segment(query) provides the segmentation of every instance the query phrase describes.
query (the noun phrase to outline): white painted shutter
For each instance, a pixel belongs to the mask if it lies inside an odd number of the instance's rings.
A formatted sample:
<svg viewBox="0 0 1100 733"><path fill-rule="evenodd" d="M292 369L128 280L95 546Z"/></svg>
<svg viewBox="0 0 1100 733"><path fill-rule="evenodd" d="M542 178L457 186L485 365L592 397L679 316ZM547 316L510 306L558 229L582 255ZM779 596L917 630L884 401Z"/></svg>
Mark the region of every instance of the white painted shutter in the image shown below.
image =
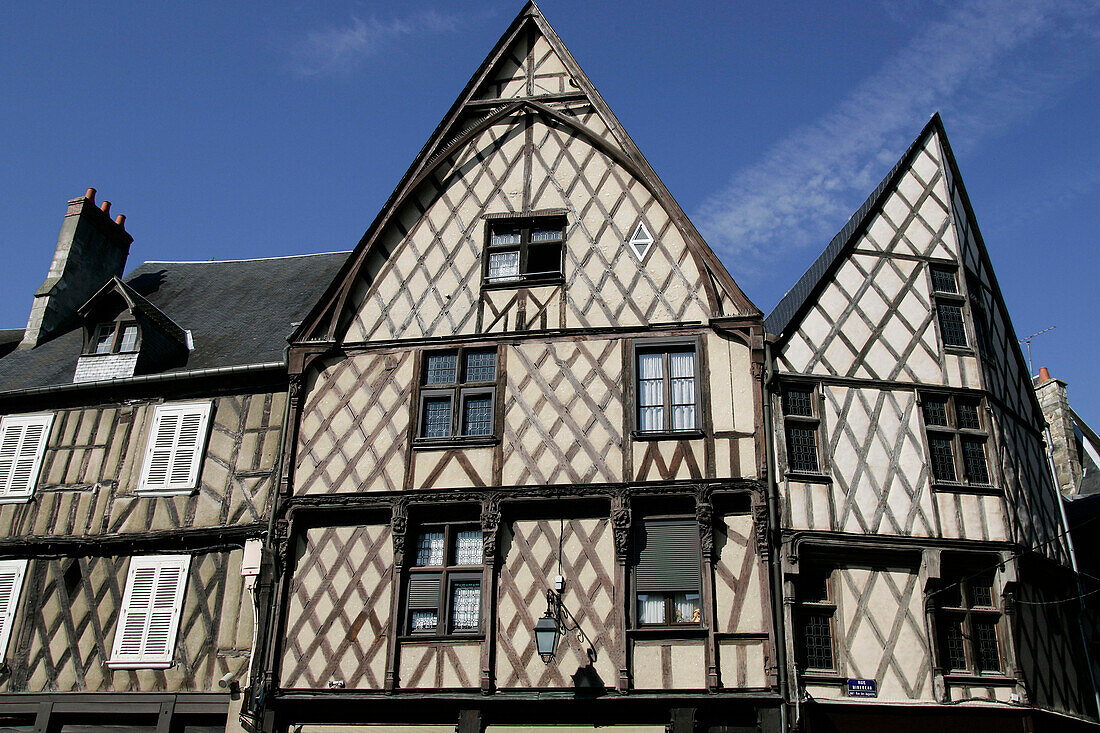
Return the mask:
<svg viewBox="0 0 1100 733"><path fill-rule="evenodd" d="M53 420L53 414L29 416L5 417L0 424L0 497L29 497L34 491Z"/></svg>
<svg viewBox="0 0 1100 733"><path fill-rule="evenodd" d="M19 598L27 565L27 560L0 561L0 660L4 657L18 605Z"/></svg>
<svg viewBox="0 0 1100 733"><path fill-rule="evenodd" d="M156 408L142 471L140 489L153 491L176 490L191 490L197 485L211 404L206 402L180 405L161 405Z"/></svg>
<svg viewBox="0 0 1100 733"><path fill-rule="evenodd" d="M178 628L190 557L186 555L132 557L111 660L113 664L138 665L143 663L164 664L170 663Z"/></svg>

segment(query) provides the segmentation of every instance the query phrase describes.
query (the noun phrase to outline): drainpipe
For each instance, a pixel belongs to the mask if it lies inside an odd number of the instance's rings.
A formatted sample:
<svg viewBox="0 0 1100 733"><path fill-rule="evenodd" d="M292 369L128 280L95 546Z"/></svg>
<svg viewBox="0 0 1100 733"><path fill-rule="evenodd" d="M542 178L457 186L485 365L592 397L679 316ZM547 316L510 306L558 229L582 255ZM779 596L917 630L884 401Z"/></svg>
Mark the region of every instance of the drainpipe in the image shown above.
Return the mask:
<svg viewBox="0 0 1100 733"><path fill-rule="evenodd" d="M1086 611L1084 596L1085 592L1078 567L1074 545L1065 508L1064 499L1059 488L1055 460L1054 462L1052 436L1048 422L1044 427L1046 454L1054 489L1055 499L1058 505L1063 530L1071 563L1071 568L1074 574L1079 606L1078 625L1081 636L1085 658L1093 691L1097 714L1100 719L1100 689L1098 685L1091 655L1084 622Z"/></svg>
<svg viewBox="0 0 1100 733"><path fill-rule="evenodd" d="M786 733L790 728L788 705L789 695L785 628L783 603L782 550L778 496L779 488L776 480L774 435L772 420L772 406L770 395L774 374L771 345L765 340L765 348L763 391L763 422L767 478L767 504L770 540L772 547L772 562L768 564L772 583L773 626L775 630L778 689L782 701L780 709L781 733Z"/></svg>

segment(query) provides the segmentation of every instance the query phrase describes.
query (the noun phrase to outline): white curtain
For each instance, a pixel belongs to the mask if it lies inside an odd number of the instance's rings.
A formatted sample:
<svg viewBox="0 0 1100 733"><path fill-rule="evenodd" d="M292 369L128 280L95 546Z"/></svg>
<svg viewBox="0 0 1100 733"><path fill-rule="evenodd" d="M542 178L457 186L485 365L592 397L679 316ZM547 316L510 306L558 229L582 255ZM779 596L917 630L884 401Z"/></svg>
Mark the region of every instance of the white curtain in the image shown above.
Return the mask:
<svg viewBox="0 0 1100 733"><path fill-rule="evenodd" d="M663 386L663 354L640 354L638 358L639 380L639 411L640 422L639 429L643 431L664 431L664 424L663 405L664 401Z"/></svg>
<svg viewBox="0 0 1100 733"><path fill-rule="evenodd" d="M691 430L696 428L695 409L695 356L694 352L670 353L670 371L672 406L672 430Z"/></svg>
<svg viewBox="0 0 1100 733"><path fill-rule="evenodd" d="M638 594L638 612L639 622L645 624L661 624L665 623L665 607L664 596L661 594Z"/></svg>
<svg viewBox="0 0 1100 733"><path fill-rule="evenodd" d="M699 595L695 594L676 594L674 597L675 623L698 623L700 619Z"/></svg>

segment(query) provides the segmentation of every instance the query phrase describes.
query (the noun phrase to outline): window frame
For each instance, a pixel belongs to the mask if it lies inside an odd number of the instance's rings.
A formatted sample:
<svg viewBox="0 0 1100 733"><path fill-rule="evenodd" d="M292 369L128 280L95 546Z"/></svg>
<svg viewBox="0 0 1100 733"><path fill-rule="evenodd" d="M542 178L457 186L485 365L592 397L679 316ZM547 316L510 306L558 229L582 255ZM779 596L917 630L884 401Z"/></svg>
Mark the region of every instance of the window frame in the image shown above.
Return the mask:
<svg viewBox="0 0 1100 733"><path fill-rule="evenodd" d="M401 593L401 597L404 608L401 637L405 640L448 638L479 638L484 636L485 618L484 589L484 555L479 553L481 563L477 565L457 565L457 534L464 531L476 531L483 540L484 534L479 524L475 522L454 522L450 523L426 523L418 525L415 532L411 532L412 544L406 554L405 575ZM413 612L422 608L413 608L409 597L411 581L416 577L437 577L439 581L439 595L436 607L436 626L431 629L413 630ZM453 590L456 583L469 583L476 582L479 594L478 625L476 629L455 631L452 626ZM422 533L443 530L444 555L442 565L416 566L417 540Z"/></svg>
<svg viewBox="0 0 1100 733"><path fill-rule="evenodd" d="M826 444L823 433L822 404L822 397L819 383L794 380L785 380L780 383L779 400L779 412L783 421L783 437L785 468L785 474L789 477L803 477L817 480L828 477L828 467L822 447ZM813 470L792 466L791 439L791 428L810 429L814 437L815 460L816 466ZM789 414L787 396L790 391L808 392L811 411L811 415Z"/></svg>
<svg viewBox="0 0 1100 733"><path fill-rule="evenodd" d="M202 473L212 421L213 401L180 403L163 403L155 405L150 421L142 458L141 470L135 494L141 496L171 496L192 494L198 490L201 484ZM153 456L158 449L156 443L158 429L164 416L174 413L184 416L195 412L200 413L200 422L198 427L196 444L191 450L192 460L186 481L173 483L170 479L163 485L149 484L149 473L152 468ZM170 463L165 475L170 477L172 470L171 466L179 449L179 433L177 428L176 437L170 450Z"/></svg>
<svg viewBox="0 0 1100 733"><path fill-rule="evenodd" d="M975 578L983 573L968 575L966 570L959 570L941 585L941 590L933 595L935 619L937 664L945 676L983 676L1004 677L1006 668L1005 663L1004 632L1002 628L1003 611L998 604L1000 600L993 571L988 571L990 602L987 606L975 601L973 590ZM977 631L977 620L992 622L996 645L996 669L983 668L982 662L983 658ZM956 667L951 664L950 654L946 650L947 642L948 619L960 629L965 667ZM944 600L946 591L956 584L958 589L960 605L948 605Z"/></svg>
<svg viewBox="0 0 1100 733"><path fill-rule="evenodd" d="M967 315L967 296L963 288L959 265L953 263L933 262L928 265L928 278L936 327L941 344L946 351L960 351L966 353L973 353L975 338L968 325L970 320ZM947 308L958 309L960 326L964 343L948 343L944 321L944 314ZM948 274L954 280L955 292L937 289L935 273Z"/></svg>
<svg viewBox="0 0 1100 733"><path fill-rule="evenodd" d="M419 395L415 401L416 409L413 445L418 448L435 448L459 445L492 445L500 440L498 421L498 404L497 397L501 376L500 349L494 345L482 346L461 346L448 349L425 350L420 353L420 373L418 379ZM491 431L487 434L465 434L466 403L470 397L489 395ZM446 397L450 403L450 422L448 436L430 437L424 434L427 426L426 407L429 399ZM427 384L427 364L430 357L447 354L456 354L455 383ZM466 357L471 353L489 353L494 354L494 378L490 381L466 381L468 367Z"/></svg>
<svg viewBox="0 0 1100 733"><path fill-rule="evenodd" d="M632 438L639 440L682 439L705 437L704 404L702 375L704 363L701 339L695 337L684 339L639 339L632 342L632 361L630 370L632 405ZM671 353L689 351L694 354L694 425L691 429L677 430L672 429ZM642 354L662 353L662 428L658 430L642 430L641 375L638 359Z"/></svg>
<svg viewBox="0 0 1100 733"><path fill-rule="evenodd" d="M111 655L107 662L110 669L165 669L173 666L173 659L189 576L191 555L144 555L130 557L124 593L116 623ZM179 570L179 575L172 599L172 614L168 624L165 651L159 654L148 652L145 647L152 622L153 607L148 608L148 618L143 622L141 652L124 655L122 648L127 623L131 615L138 613L132 607L135 581L139 570L155 570L151 597L158 595L161 572L165 567Z"/></svg>
<svg viewBox="0 0 1100 733"><path fill-rule="evenodd" d="M482 289L501 289L559 284L564 283L564 271L567 219L565 212L532 213L513 216L490 216L485 220L484 235ZM557 229L554 225L559 223L561 232L559 266L557 271L548 271L544 273L528 273L530 249L548 245L555 242L531 242L531 231L536 228ZM490 259L492 254L513 251L519 252L518 274L514 277L490 279ZM492 245L494 229L502 229L512 227L519 229L520 243Z"/></svg>
<svg viewBox="0 0 1100 733"><path fill-rule="evenodd" d="M971 489L979 491L998 491L998 485L995 481L994 464L990 457L990 446L992 439L987 404L983 396L975 395L921 391L918 398L920 417L924 430L925 450L930 484L935 489ZM948 440L951 450L954 479L937 478L932 439ZM969 463L966 456L966 446L968 444L980 444L984 459L985 483L971 479ZM958 415L958 404L960 400L973 405L980 427L961 427ZM944 402L947 426L929 423L925 405L932 400Z"/></svg>
<svg viewBox="0 0 1100 733"><path fill-rule="evenodd" d="M795 580L794 613L796 640L796 659L801 672L809 674L835 675L839 673L836 635L834 627L834 621L837 609L833 586L833 568L826 566L808 565L801 569ZM830 667L809 666L809 651L807 643L806 620L811 616L827 618L829 641ZM803 596L803 589L810 575L819 573L823 576L824 597L819 599L808 599Z"/></svg>
<svg viewBox="0 0 1100 733"><path fill-rule="evenodd" d="M6 658L8 644L19 608L19 602L26 575L28 564L28 559L7 559L0 561L0 576L8 574L14 575L9 596L6 603L2 607L3 611L0 615L0 660Z"/></svg>
<svg viewBox="0 0 1100 733"><path fill-rule="evenodd" d="M705 629L703 591L703 574L706 568L702 556L701 542L697 543L699 567L696 586L692 590L685 585L679 588L641 591L639 587L638 570L641 558L641 544L638 534L644 531L647 525L677 524L690 526L694 524L698 537L698 521L696 517L683 515L667 516L646 516L639 520L633 530L634 536L632 561L630 566L631 584L631 612L630 616L634 630L687 631ZM663 595L664 622L642 622L639 607L639 595ZM675 602L673 597L678 594L697 595L699 620L677 622L670 619L675 619Z"/></svg>
<svg viewBox="0 0 1100 733"><path fill-rule="evenodd" d="M122 354L136 354L141 350L142 330L137 320L130 317L121 317L115 320L98 322L90 328L90 337L82 355L86 357L99 357ZM122 348L125 332L131 326L137 331L133 347L123 352ZM105 351L98 351L99 336L102 331L111 328L109 349Z"/></svg>
<svg viewBox="0 0 1100 733"><path fill-rule="evenodd" d="M14 454L8 476L0 478L0 504L13 503L25 503L31 500L36 492L44 460L44 456L49 444L54 418L53 412L44 414L6 415L0 418L0 449L4 444L3 438L10 427L21 426L18 445ZM25 490L14 491L12 487L20 458L25 460L29 457L22 455L28 428L39 425L42 429L40 441L31 460L31 467L28 473L27 486Z"/></svg>

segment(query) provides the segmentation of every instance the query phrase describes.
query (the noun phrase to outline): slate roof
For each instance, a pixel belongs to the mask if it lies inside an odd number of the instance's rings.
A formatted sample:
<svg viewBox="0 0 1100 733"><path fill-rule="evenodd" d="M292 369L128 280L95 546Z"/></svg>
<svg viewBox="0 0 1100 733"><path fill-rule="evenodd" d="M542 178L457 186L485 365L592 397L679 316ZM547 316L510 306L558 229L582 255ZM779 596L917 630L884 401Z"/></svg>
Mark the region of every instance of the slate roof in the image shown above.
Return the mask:
<svg viewBox="0 0 1100 733"><path fill-rule="evenodd" d="M889 191L893 189L899 178L921 147L928 134L934 129L942 132L942 122L937 112L930 120L895 165L843 227L833 238L821 254L767 316L764 323L766 332L779 336L786 336L786 331L801 315L806 306L814 300L818 292L829 280L852 243L863 231Z"/></svg>
<svg viewBox="0 0 1100 733"><path fill-rule="evenodd" d="M185 365L167 371L176 372L262 364L285 361L286 338L330 284L349 253L341 252L262 259L200 262L146 262L123 278L127 287L180 327L190 331L195 345ZM83 347L82 328L77 328L31 350L16 350L0 359L0 392L39 387L71 384L77 361Z"/></svg>

